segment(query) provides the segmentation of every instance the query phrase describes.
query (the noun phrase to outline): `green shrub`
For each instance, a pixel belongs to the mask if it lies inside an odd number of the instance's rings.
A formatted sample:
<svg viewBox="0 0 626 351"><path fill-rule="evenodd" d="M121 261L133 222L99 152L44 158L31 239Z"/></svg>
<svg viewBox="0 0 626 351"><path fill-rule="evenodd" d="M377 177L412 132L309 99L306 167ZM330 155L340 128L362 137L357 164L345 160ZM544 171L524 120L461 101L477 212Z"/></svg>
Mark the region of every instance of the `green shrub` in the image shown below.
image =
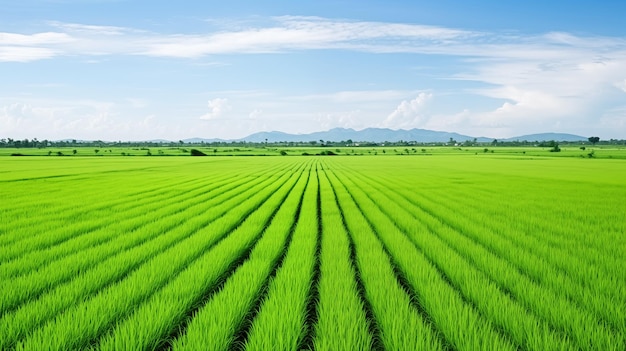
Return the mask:
<svg viewBox="0 0 626 351"><path fill-rule="evenodd" d="M206 154L199 150L195 149L191 149L190 152L191 156L206 156Z"/></svg>

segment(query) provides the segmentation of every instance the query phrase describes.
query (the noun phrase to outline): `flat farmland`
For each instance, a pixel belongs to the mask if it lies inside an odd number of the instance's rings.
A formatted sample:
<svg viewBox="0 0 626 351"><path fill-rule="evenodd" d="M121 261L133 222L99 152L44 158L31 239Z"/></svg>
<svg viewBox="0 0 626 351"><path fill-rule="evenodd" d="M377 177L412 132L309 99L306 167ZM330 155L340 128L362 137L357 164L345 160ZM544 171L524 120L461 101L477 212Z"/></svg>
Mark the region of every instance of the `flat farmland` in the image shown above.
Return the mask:
<svg viewBox="0 0 626 351"><path fill-rule="evenodd" d="M615 159L561 158L467 154L402 156L139 157L0 157L0 350L370 350L626 350L626 160Z"/></svg>

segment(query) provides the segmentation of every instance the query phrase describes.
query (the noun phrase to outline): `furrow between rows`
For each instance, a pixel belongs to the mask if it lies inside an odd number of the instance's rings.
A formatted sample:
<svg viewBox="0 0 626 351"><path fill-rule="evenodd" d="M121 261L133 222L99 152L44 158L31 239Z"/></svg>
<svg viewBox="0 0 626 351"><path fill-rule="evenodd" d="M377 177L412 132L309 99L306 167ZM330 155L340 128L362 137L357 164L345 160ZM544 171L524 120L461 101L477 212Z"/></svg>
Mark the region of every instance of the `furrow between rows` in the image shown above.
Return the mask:
<svg viewBox="0 0 626 351"><path fill-rule="evenodd" d="M430 317L422 311L416 309L406 285L400 283L396 273L397 268L393 266L386 250L378 239L371 226L358 207L345 186L334 172L327 172L333 184L338 201L355 249L355 258L364 281L365 294L371 305L380 330L380 337L385 349L390 350L407 350L411 349L430 350L440 350L449 349L448 344L430 322Z"/></svg>
<svg viewBox="0 0 626 351"><path fill-rule="evenodd" d="M323 232L321 245L320 270L320 277L318 286L319 298L317 309L318 320L315 329L314 349L318 351L329 350L367 350L372 348L373 342L369 325L362 301L359 295L354 269L350 260L350 252L348 236L344 229L331 186L325 177L320 176L320 183L322 226Z"/></svg>
<svg viewBox="0 0 626 351"><path fill-rule="evenodd" d="M459 232L444 224L442 219L430 220L427 214L416 216L404 208L412 208L412 204L397 205L402 202L399 195L392 199L385 199L377 195L384 193L382 185L377 185L371 195L376 202L386 204L380 208L408 233L416 245L423 247L430 260L447 272L462 291L494 320L510 333L518 343L530 349L576 349L569 341L570 337L583 349L595 349L616 350L622 347L621 337L610 332L593 316L573 306L558 295L539 287L507 262L469 241ZM433 240L433 237L426 239L421 233L434 233L436 238L447 238L443 241ZM499 313L502 309L519 311L513 315ZM421 220L430 224L419 230ZM557 331L556 335L550 329ZM564 313L568 318L563 318ZM503 305L497 308L497 304Z"/></svg>
<svg viewBox="0 0 626 351"><path fill-rule="evenodd" d="M99 204L98 208L107 210L101 212L80 207L73 210L78 211L84 211L86 218L69 220L57 227L46 228L46 217L40 217L41 226L29 227L25 229L27 234L35 231L35 235L26 235L23 239L15 241L5 246L1 252L0 259L2 263L29 253L48 249L57 246L68 247L67 242L89 243L100 238L92 234L94 230L105 229L104 233L112 233L107 228L126 221L135 221L142 216L149 218L153 211L159 211L164 203L182 202L206 192L206 187L212 184L211 180L204 180L187 191L173 195L167 192L151 196L146 196L135 201L122 201L116 206L106 202ZM227 180L223 180L219 186L228 185ZM117 218L116 222L111 221L111 218ZM73 251L80 249L76 247Z"/></svg>
<svg viewBox="0 0 626 351"><path fill-rule="evenodd" d="M8 279L0 290L2 299L0 304L2 315L15 308L24 301L36 298L41 294L57 285L69 280L76 274L87 270L99 262L122 251L130 249L164 233L184 223L189 216L197 216L203 214L224 199L230 194L221 194L222 189L218 189L218 193L208 192L199 197L190 197L187 202L171 204L173 206L160 209L161 219L155 222L152 215L147 219L142 217L130 222L130 226L121 228L110 234L104 229L105 235L111 235L112 239L103 244L81 249L74 253L52 262L38 270L32 270L27 274ZM234 188L235 195L240 189ZM214 196L218 195L217 202Z"/></svg>
<svg viewBox="0 0 626 351"><path fill-rule="evenodd" d="M138 230L143 226L160 222L168 216L179 213L186 209L199 205L206 205L203 199L211 199L246 183L245 178L235 182L226 179L222 181L213 183L202 183L188 191L180 192L175 197L151 198L147 197L143 203L139 205L132 211L127 212L115 222L108 219L106 224L96 230L72 237L65 241L47 248L31 251L21 256L0 265L0 279L18 275L47 265L66 256L78 253L83 250L100 245L107 245L110 241Z"/></svg>
<svg viewBox="0 0 626 351"><path fill-rule="evenodd" d="M176 228L142 244L127 250L100 262L91 269L83 271L67 283L59 286L39 298L23 305L13 313L5 315L0 321L2 333L0 345L14 342L26 333L81 299L85 299L90 295L120 281L146 261L193 235L198 229L204 227L222 216L265 186L270 185L270 181L253 184L246 191L225 193L211 199L207 204L209 211L203 212L201 216L195 216Z"/></svg>
<svg viewBox="0 0 626 351"><path fill-rule="evenodd" d="M69 349L84 348L103 334L131 312L137 306L148 299L197 259L224 240L230 232L240 225L280 187L288 175L275 175L270 177L271 184L265 187L224 215L204 228L200 228L193 236L171 248L147 262L118 283L100 291L93 297L69 309L17 344L17 349Z"/></svg>
<svg viewBox="0 0 626 351"><path fill-rule="evenodd" d="M318 190L317 171L315 175L310 174L308 184L303 194L301 208L291 242L289 246L282 264L269 284L267 294L261 303L256 318L252 321L245 344L245 350L266 350L283 351L304 349L304 343L308 331L312 326L307 327L308 307L307 303L311 294L311 290L316 283L314 276L317 259L316 252L319 246L317 228L317 201Z"/></svg>
<svg viewBox="0 0 626 351"><path fill-rule="evenodd" d="M32 185L30 189L23 189L20 193L20 198L13 201L20 206L14 207L17 212L4 209L1 217L5 220L2 229L5 233L0 235L0 245L9 245L29 238L36 235L44 235L49 236L49 231L66 226L69 221L73 223L90 218L94 212L103 215L116 209L121 213L136 206L147 198L163 195L170 196L175 193L175 189L182 186L187 189L187 183L192 182L197 183L197 176L183 181L162 183L163 177L155 177L153 178L142 178L142 182L134 187L133 192L120 196L120 193L111 189L123 189L127 187L127 179L118 179L114 182L103 183L96 179L87 179L84 185L79 193L72 191L73 187L71 182L66 185L60 184L52 184L44 186L37 184ZM89 202L89 198L85 199L85 195L97 194L97 201ZM38 194L33 190L41 190L42 194ZM157 183L153 183L150 179L154 179ZM46 217L46 222L40 219ZM28 194L27 198L23 194Z"/></svg>
<svg viewBox="0 0 626 351"><path fill-rule="evenodd" d="M224 350L228 349L233 350L241 349L245 344L248 326L255 314L259 303L265 294L268 281L284 257L284 252L290 244L294 227L299 215L304 193L308 182L308 171L302 171L294 177L297 181L285 186L290 189L279 200L268 204L272 214L263 225L256 228L262 235L251 250L249 257L229 276L224 285L200 307L194 315L193 319L181 335L172 342L172 350Z"/></svg>
<svg viewBox="0 0 626 351"><path fill-rule="evenodd" d="M510 342L508 336L502 334L498 327L487 318L450 283L450 279L436 266L425 255L367 195L363 190L361 186L348 183L353 177L342 177L341 179L346 185L360 209L377 233L390 254L394 263L402 272L411 285L412 289L420 304L445 338L450 347L457 350L515 350L518 348Z"/></svg>
<svg viewBox="0 0 626 351"><path fill-rule="evenodd" d="M560 249L541 241L537 238L530 238L523 234L497 228L495 224L473 223L467 223L468 214L460 213L454 210L454 215L447 216L449 225L458 230L463 226L465 235L495 254L520 268L521 272L526 275L532 280L559 294L563 294L574 303L599 315L608 323L612 324L614 328L620 329L626 328L626 317L623 312L626 308L626 286L620 266L617 262L611 264L611 269L596 262L591 264L588 259L582 259L590 255L599 256L599 252L590 252L584 249L571 251ZM423 207L426 203L432 212L439 207L433 199L422 197L421 202ZM432 214L442 217L441 210L438 210L439 214Z"/></svg>

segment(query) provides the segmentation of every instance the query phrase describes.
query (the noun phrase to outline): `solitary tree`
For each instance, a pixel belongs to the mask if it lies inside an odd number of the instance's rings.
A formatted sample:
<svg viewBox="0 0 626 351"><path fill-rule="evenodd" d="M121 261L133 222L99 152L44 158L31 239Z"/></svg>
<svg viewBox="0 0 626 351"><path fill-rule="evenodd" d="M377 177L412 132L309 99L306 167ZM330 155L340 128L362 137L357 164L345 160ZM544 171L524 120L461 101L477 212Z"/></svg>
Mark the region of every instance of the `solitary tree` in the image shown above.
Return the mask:
<svg viewBox="0 0 626 351"><path fill-rule="evenodd" d="M549 145L552 148L548 151L553 152L560 152L561 150L558 143L554 141L551 141Z"/></svg>
<svg viewBox="0 0 626 351"><path fill-rule="evenodd" d="M599 142L600 138L595 136L591 136L593 137L589 137L588 140L590 142L595 146L595 143Z"/></svg>
<svg viewBox="0 0 626 351"><path fill-rule="evenodd" d="M191 156L205 156L207 155L203 152L199 150L195 149L191 149L190 152Z"/></svg>

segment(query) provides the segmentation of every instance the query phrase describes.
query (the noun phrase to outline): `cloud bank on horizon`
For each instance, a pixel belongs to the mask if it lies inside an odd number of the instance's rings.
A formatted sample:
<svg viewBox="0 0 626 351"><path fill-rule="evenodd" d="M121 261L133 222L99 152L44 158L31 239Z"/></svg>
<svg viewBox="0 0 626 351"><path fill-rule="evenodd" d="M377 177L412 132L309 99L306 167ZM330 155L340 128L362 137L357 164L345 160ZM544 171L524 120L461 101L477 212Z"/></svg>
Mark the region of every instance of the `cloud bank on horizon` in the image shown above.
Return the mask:
<svg viewBox="0 0 626 351"><path fill-rule="evenodd" d="M626 30L600 30L591 23L569 27L566 20L540 28L502 28L502 24L489 27L489 0L476 3L485 6L481 27L456 18L440 20L443 24L405 19L407 2L389 3L383 16L375 7L363 15L335 17L319 9L291 9L300 15L283 15L280 8L235 13L222 8L222 18L190 8L146 13L117 18L114 9L136 6L126 2L68 0L59 2L45 1L48 12L35 11L35 1L24 1L23 8L0 15L0 73L3 83L0 87L0 138L135 140L160 138L176 140L192 137L238 138L254 132L277 130L292 133L306 133L340 127L359 129L371 127L432 129L499 138L541 132L558 132L626 139ZM558 15L567 5L548 9ZM72 16L62 12L72 7ZM431 10L444 12L446 7Z"/></svg>

